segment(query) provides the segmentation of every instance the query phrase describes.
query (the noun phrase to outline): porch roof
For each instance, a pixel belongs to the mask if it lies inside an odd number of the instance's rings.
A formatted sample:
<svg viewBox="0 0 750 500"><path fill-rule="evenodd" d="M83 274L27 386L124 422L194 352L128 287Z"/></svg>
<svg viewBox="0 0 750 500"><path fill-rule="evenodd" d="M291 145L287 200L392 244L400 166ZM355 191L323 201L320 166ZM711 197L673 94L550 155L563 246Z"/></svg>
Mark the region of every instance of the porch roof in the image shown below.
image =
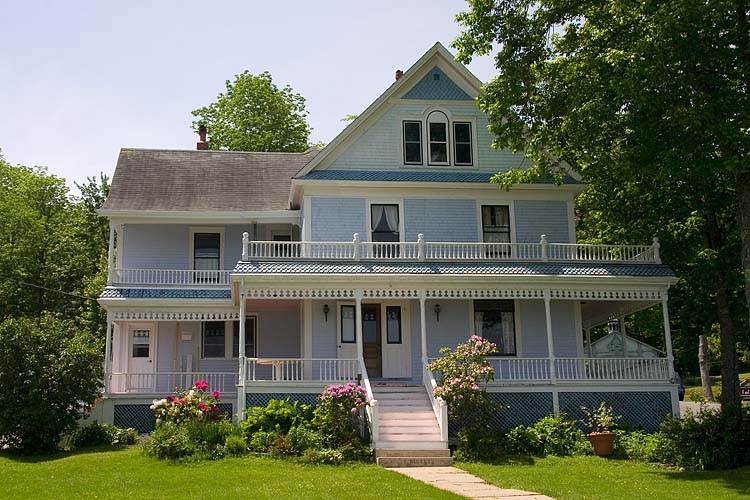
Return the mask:
<svg viewBox="0 0 750 500"><path fill-rule="evenodd" d="M508 275L566 276L656 277L674 278L674 274L668 266L659 264L614 264L584 263L579 264L559 263L484 262L472 263L428 262L398 262L392 263L339 261L341 262L291 261L271 261L267 262L239 262L232 273L238 274L341 275L361 274L366 275L380 274L389 275Z"/></svg>
<svg viewBox="0 0 750 500"><path fill-rule="evenodd" d="M116 299L221 299L228 300L232 297L230 288L222 289L189 289L169 288L165 289L147 288L122 288L108 287L104 289L99 298Z"/></svg>

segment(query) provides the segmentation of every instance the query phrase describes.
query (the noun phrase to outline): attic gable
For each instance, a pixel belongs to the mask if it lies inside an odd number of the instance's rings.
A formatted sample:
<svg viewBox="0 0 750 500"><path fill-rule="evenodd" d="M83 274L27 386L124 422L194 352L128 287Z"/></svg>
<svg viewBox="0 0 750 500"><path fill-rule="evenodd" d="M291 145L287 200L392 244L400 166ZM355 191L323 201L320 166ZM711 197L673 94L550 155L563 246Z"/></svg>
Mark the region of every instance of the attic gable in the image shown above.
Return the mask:
<svg viewBox="0 0 750 500"><path fill-rule="evenodd" d="M469 95L452 80L439 67L435 66L407 92L402 97L402 99L441 100L473 100L471 96Z"/></svg>

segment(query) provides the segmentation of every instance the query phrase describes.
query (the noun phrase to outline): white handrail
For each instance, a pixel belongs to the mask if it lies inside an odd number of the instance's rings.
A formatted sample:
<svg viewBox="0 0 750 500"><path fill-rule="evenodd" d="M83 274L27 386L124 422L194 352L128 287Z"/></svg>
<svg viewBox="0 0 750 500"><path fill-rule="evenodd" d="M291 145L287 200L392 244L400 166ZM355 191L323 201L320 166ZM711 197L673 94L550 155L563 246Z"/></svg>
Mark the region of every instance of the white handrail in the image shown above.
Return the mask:
<svg viewBox="0 0 750 500"><path fill-rule="evenodd" d="M427 368L429 361L426 357L422 360L423 366L423 384L426 390L440 429L441 435L441 440L447 442L449 430L448 415L448 409L447 405L443 399L434 396L434 392L437 386L437 382L432 371Z"/></svg>
<svg viewBox="0 0 750 500"><path fill-rule="evenodd" d="M370 426L371 440L373 447L379 441L379 415L378 401L375 399L363 357L359 356L359 363L361 378L361 382L366 391L368 404L365 408L366 417Z"/></svg>
<svg viewBox="0 0 750 500"><path fill-rule="evenodd" d="M619 245L560 243L548 243L544 234L538 243L431 242L426 242L421 234L416 242L362 242L356 233L351 241L339 242L293 242L259 241L247 242L248 252L243 254L243 259L297 260L302 259L413 261L506 261L579 262L604 263L608 262L649 263L660 264L657 239L652 245Z"/></svg>
<svg viewBox="0 0 750 500"><path fill-rule="evenodd" d="M222 287L228 287L230 282L229 278L230 274L230 270L180 270L158 269L113 269L112 284L141 285L169 285L211 287L221 286Z"/></svg>
<svg viewBox="0 0 750 500"><path fill-rule="evenodd" d="M246 358L246 380L251 382L260 381L287 382L311 381L332 382L344 382L355 381L359 372L359 363L356 359L320 358Z"/></svg>

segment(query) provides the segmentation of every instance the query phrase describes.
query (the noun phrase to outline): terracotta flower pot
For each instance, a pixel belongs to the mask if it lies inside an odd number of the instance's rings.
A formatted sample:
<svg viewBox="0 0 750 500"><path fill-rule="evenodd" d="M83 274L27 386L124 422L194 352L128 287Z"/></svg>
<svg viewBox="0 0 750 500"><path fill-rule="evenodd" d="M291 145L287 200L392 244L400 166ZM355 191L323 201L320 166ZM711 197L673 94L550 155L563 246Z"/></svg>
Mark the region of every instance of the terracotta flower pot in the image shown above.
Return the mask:
<svg viewBox="0 0 750 500"><path fill-rule="evenodd" d="M587 436L597 456L611 456L614 451L614 444L615 434L611 432L602 432L600 433L589 433Z"/></svg>

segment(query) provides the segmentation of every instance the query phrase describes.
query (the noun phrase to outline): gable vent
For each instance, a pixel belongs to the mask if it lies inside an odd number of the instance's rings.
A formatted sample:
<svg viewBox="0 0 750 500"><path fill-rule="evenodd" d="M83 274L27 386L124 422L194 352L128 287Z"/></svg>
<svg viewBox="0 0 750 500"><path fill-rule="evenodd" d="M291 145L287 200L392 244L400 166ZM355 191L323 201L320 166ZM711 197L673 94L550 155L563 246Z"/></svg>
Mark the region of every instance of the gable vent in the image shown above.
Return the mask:
<svg viewBox="0 0 750 500"><path fill-rule="evenodd" d="M440 74L438 73L434 73L433 76L433 80L435 81L439 81L440 79Z"/></svg>

